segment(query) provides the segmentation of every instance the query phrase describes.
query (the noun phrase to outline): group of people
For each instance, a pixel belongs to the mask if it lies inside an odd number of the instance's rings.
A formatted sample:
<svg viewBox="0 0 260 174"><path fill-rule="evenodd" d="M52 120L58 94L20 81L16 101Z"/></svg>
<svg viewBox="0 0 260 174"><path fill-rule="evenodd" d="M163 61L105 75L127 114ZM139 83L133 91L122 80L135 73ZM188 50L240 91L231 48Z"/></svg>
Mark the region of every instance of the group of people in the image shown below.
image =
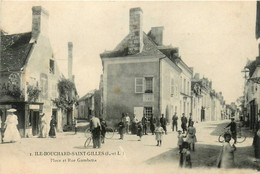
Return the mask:
<svg viewBox="0 0 260 174"><path fill-rule="evenodd" d="M17 125L18 127L18 118L16 114L15 113L17 110L13 108L7 110L7 116L5 121L3 125L3 129L1 129L1 139L2 143L6 143L11 142L9 143L18 142L21 138ZM47 136L47 121L44 113L40 113L39 132L39 137L42 138L46 138ZM57 123L53 115L50 123L49 137L55 138L56 136L56 127Z"/></svg>

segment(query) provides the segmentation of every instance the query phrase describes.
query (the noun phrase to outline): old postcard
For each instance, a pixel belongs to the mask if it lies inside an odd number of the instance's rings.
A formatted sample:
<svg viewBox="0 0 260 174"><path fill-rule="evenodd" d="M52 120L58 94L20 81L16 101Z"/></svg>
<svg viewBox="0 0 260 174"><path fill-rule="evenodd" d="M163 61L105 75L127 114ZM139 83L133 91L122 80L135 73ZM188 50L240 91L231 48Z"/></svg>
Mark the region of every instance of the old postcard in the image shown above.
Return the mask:
<svg viewBox="0 0 260 174"><path fill-rule="evenodd" d="M258 173L260 169L260 110L257 105L260 101L260 41L260 3L255 1L220 1L216 2L208 1L147 1L143 2L127 1L100 1L96 2L86 1L1 1L0 92L0 160L0 174L42 174L115 173L250 173Z"/></svg>

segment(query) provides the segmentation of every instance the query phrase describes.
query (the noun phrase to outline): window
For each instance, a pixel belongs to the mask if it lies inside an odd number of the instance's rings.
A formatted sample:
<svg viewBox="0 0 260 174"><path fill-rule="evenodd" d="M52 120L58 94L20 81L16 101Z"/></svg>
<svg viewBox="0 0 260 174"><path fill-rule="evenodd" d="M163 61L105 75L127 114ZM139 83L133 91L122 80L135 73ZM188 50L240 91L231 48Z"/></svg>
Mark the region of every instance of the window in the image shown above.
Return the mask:
<svg viewBox="0 0 260 174"><path fill-rule="evenodd" d="M152 116L153 112L153 108L151 107L144 107L144 116L147 116L145 117L150 118Z"/></svg>
<svg viewBox="0 0 260 174"><path fill-rule="evenodd" d="M153 93L153 78L151 77L145 77L145 93Z"/></svg>
<svg viewBox="0 0 260 174"><path fill-rule="evenodd" d="M55 61L50 59L50 65L49 63L50 68L49 66L50 69L50 73L53 74L55 73L54 62Z"/></svg>
<svg viewBox="0 0 260 174"><path fill-rule="evenodd" d="M174 79L172 77L171 82L171 97L173 97L174 93L174 86L175 88L174 83Z"/></svg>
<svg viewBox="0 0 260 174"><path fill-rule="evenodd" d="M143 93L143 78L135 78L135 93Z"/></svg>
<svg viewBox="0 0 260 174"><path fill-rule="evenodd" d="M153 93L153 77L147 77L143 78L141 77L137 77L139 78L135 78L135 93Z"/></svg>

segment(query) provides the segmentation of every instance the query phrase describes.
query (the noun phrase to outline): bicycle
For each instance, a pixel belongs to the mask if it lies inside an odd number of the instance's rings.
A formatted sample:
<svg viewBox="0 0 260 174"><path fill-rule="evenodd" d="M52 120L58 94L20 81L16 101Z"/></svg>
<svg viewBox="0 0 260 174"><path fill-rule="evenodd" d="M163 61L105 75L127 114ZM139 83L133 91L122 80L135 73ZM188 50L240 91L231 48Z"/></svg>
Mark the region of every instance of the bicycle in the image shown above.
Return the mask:
<svg viewBox="0 0 260 174"><path fill-rule="evenodd" d="M92 133L91 136L88 136L84 144L84 146L85 148L90 147L91 140L92 142L93 140ZM102 137L104 136L100 135L101 141L102 139Z"/></svg>
<svg viewBox="0 0 260 174"><path fill-rule="evenodd" d="M107 139L111 139L114 135L114 130L112 128L108 127L107 126L106 131L105 138ZM85 132L85 137L87 137L88 138L90 133L91 133L90 127L89 129L86 129Z"/></svg>
<svg viewBox="0 0 260 174"><path fill-rule="evenodd" d="M222 143L225 141L224 136L225 133L227 133L231 134L230 130L228 128L224 128L225 130L220 136L219 134L218 140L221 144ZM236 136L237 141L235 142L239 143L243 143L246 139L247 137L242 135L240 131L238 134L237 132L237 138Z"/></svg>

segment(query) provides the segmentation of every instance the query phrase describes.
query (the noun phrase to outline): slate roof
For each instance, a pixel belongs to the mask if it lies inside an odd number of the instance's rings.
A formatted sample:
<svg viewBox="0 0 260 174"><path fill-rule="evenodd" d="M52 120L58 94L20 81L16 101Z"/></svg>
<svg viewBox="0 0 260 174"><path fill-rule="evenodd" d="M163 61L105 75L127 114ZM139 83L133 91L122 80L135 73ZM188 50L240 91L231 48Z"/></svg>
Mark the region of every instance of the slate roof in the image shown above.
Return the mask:
<svg viewBox="0 0 260 174"><path fill-rule="evenodd" d="M148 36L143 31L143 42L144 44L143 49L141 53L138 53L133 55L129 55L128 52L128 40L130 39L130 35L127 35L117 46L113 51L107 51L103 53L100 54L100 57L103 58L119 57L132 56L136 57L140 56L156 56L154 55L160 56L164 56L164 55L157 47L156 43Z"/></svg>
<svg viewBox="0 0 260 174"><path fill-rule="evenodd" d="M1 35L1 44L0 48L1 52L0 63L0 71L20 71L21 69L25 64L28 57L28 55L32 47L33 43L30 43L31 37L31 32L26 32L28 33L23 33L8 35Z"/></svg>

